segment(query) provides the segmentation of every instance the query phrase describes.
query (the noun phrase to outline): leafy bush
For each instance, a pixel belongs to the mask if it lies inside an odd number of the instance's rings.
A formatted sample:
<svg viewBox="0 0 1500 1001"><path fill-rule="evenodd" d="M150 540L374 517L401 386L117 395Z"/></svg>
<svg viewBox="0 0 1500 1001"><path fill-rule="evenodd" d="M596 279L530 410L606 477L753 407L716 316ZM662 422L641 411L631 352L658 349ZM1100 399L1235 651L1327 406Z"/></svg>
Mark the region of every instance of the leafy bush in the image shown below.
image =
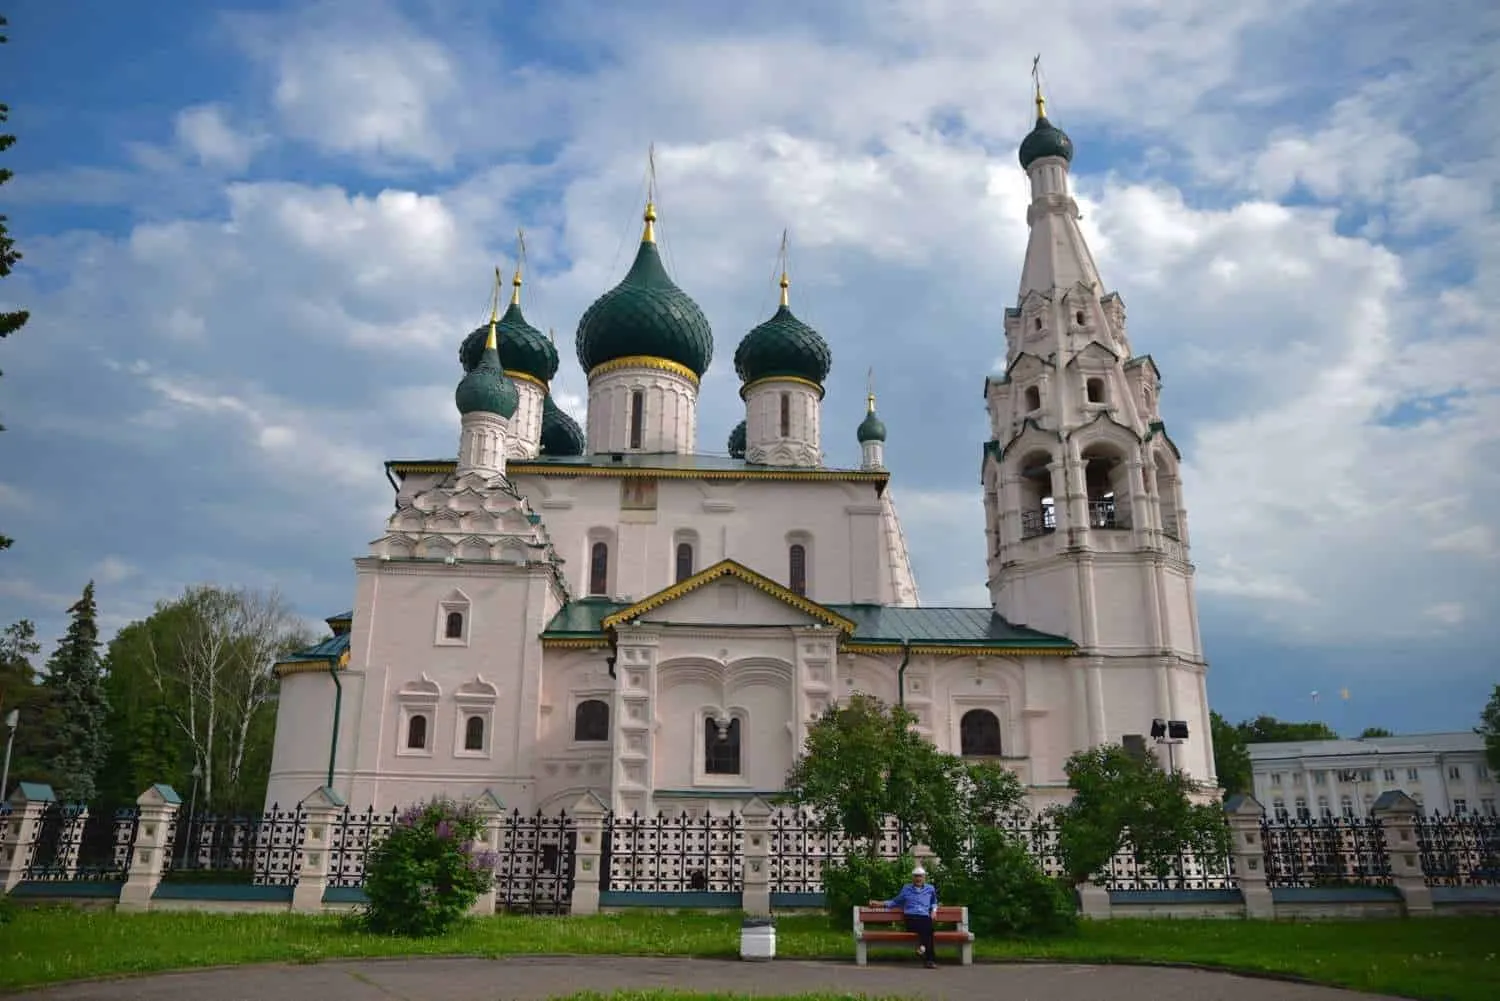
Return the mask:
<svg viewBox="0 0 1500 1001"><path fill-rule="evenodd" d="M825 891L825 904L835 927L844 930L852 929L852 907L865 905L872 899L888 900L894 896L908 880L913 867L913 860L908 857L895 860L875 858L859 854L852 854L843 860L826 864L823 870L823 880Z"/></svg>
<svg viewBox="0 0 1500 1001"><path fill-rule="evenodd" d="M1137 759L1118 745L1103 745L1073 754L1065 765L1069 786L1075 793L1070 803L1049 811L1058 828L1058 851L1070 880L1076 885L1102 871L1116 853L1132 847L1141 867L1161 879L1171 874L1182 853L1187 850L1203 860L1226 857L1229 849L1229 833L1221 807L1208 799L1208 791L1183 772L1165 773L1155 758Z"/></svg>
<svg viewBox="0 0 1500 1001"><path fill-rule="evenodd" d="M484 823L474 808L444 799L436 799L408 809L398 817L388 837L370 852L364 888L370 903L364 915L366 926L379 933L418 936L441 934L461 919L494 879L495 853L475 849Z"/></svg>
<svg viewBox="0 0 1500 1001"><path fill-rule="evenodd" d="M943 904L969 906L970 927L979 936L1020 935L1024 936L1056 934L1073 929L1077 921L1072 889L1045 875L1025 847L999 829L983 828L977 830L971 847L953 864L942 864L933 875Z"/></svg>

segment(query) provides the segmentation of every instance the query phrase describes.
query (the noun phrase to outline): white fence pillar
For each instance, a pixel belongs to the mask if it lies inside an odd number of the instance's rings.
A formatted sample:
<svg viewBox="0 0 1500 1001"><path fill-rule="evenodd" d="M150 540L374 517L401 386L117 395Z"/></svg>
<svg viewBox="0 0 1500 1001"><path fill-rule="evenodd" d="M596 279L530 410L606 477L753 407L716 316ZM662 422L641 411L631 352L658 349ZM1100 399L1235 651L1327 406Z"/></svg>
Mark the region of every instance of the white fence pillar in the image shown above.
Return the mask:
<svg viewBox="0 0 1500 1001"><path fill-rule="evenodd" d="M1231 856L1246 910L1246 917L1269 919L1274 917L1274 905L1264 865L1265 848L1261 823L1265 808L1252 796L1236 794L1227 800L1224 809L1231 834Z"/></svg>
<svg viewBox="0 0 1500 1001"><path fill-rule="evenodd" d="M346 805L341 796L330 787L320 786L298 804L302 815L301 836L301 859L292 898L292 910L302 912L321 912L323 908L323 897L328 884L334 828L339 821Z"/></svg>
<svg viewBox="0 0 1500 1001"><path fill-rule="evenodd" d="M155 784L137 798L138 813L133 848L128 864L126 879L121 891L117 907L121 911L144 911L149 909L153 895L161 882L171 844L171 828L181 806L180 795L168 784Z"/></svg>
<svg viewBox="0 0 1500 1001"><path fill-rule="evenodd" d="M605 839L608 835L605 822L608 808L596 794L590 792L584 794L575 804L571 812L575 824L576 838L573 861L574 877L569 912L574 915L598 914L600 906L602 859Z"/></svg>
<svg viewBox="0 0 1500 1001"><path fill-rule="evenodd" d="M11 810L3 844L0 848L0 893L8 893L24 878L33 854L37 850L44 812L57 801L51 786L44 783L21 782L8 801Z"/></svg>

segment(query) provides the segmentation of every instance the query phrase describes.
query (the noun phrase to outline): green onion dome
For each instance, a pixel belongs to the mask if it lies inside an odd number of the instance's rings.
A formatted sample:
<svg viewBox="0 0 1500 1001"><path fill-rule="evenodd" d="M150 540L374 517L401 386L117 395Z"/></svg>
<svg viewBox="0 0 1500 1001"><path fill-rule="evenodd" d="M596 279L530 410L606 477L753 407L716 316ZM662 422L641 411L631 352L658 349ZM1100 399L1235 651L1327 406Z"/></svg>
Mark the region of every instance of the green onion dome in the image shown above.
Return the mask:
<svg viewBox="0 0 1500 1001"><path fill-rule="evenodd" d="M511 303L497 325L500 362L507 373L513 375L528 376L546 386L555 375L559 366L559 355L551 340L524 318L519 301L521 280L519 272L513 281L514 288ZM488 329L487 324L467 335L460 349L460 360L466 372L472 371L478 364L483 351Z"/></svg>
<svg viewBox="0 0 1500 1001"><path fill-rule="evenodd" d="M795 317L790 310L788 302L788 280L784 272L781 279L782 296L780 305L773 317L751 330L738 345L734 359L736 371L743 383L748 384L763 379L779 377L800 379L821 387L831 368L832 358L829 346L818 332Z"/></svg>
<svg viewBox="0 0 1500 1001"><path fill-rule="evenodd" d="M1045 102L1039 93L1036 98L1037 110L1037 119L1034 128L1023 140L1019 148L1019 159L1023 169L1029 168L1034 161L1045 157L1060 157L1071 164L1074 151L1072 142L1065 132L1050 123L1045 114Z"/></svg>
<svg viewBox="0 0 1500 1001"><path fill-rule="evenodd" d="M859 426L857 432L858 441L862 444L871 441L885 442L886 438L886 427L876 413L874 395L869 395L868 400L868 411L866 416Z"/></svg>
<svg viewBox="0 0 1500 1001"><path fill-rule="evenodd" d="M593 303L580 320L575 341L580 365L587 374L606 363L628 358L646 358L666 361L685 369L695 378L703 376L713 357L713 339L710 326L700 307L672 281L662 262L654 237L655 209L649 202L645 213L645 230L635 261L623 280Z"/></svg>
<svg viewBox="0 0 1500 1001"><path fill-rule="evenodd" d="M732 430L729 436L727 444L728 453L732 458L743 459L745 455L747 446L747 422L742 419Z"/></svg>
<svg viewBox="0 0 1500 1001"><path fill-rule="evenodd" d="M487 339L478 363L459 383L455 392L455 404L462 415L478 412L491 413L509 419L515 414L519 401L517 389L502 367L496 346L495 326L492 322L487 333Z"/></svg>
<svg viewBox="0 0 1500 1001"><path fill-rule="evenodd" d="M583 454L585 447L585 436L577 422L557 405L549 392L544 398L540 442L542 454L553 456L577 456Z"/></svg>

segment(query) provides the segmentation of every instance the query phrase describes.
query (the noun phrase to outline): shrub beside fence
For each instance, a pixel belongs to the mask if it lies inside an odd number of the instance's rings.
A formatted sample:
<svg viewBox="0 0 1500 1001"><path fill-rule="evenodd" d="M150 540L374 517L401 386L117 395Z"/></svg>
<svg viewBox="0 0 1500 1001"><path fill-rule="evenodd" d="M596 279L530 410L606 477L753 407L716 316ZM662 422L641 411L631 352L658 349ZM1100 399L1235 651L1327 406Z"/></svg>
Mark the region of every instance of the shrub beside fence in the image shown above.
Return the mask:
<svg viewBox="0 0 1500 1001"><path fill-rule="evenodd" d="M396 811L358 810L327 799L246 818L184 814L171 789L157 785L135 807L99 812L54 801L49 788L27 784L0 811L0 873L5 891L21 897L120 897L122 884L143 881L130 896L148 901L297 902L298 909L359 904L368 854L390 831ZM483 910L548 914L628 906L752 908L822 906L823 867L848 856L849 840L794 809L644 816L612 814L591 797L578 815L510 812L489 796L485 830L496 859L494 893ZM1148 870L1130 849L1121 852L1079 892L1143 908L1243 905L1244 914L1277 913L1291 902L1337 902L1339 891L1363 890L1347 899L1390 903L1409 912L1431 912L1433 905L1500 908L1500 818L1421 816L1403 796L1369 818L1272 819L1252 800L1237 796L1225 809L1235 848L1229 857L1201 859L1184 850L1164 877ZM1020 815L1005 824L1050 877L1063 876L1055 829L1044 819ZM899 858L903 844L893 820L877 845L881 858ZM579 830L597 835L589 849L580 865ZM573 907L578 886L588 887L581 907Z"/></svg>

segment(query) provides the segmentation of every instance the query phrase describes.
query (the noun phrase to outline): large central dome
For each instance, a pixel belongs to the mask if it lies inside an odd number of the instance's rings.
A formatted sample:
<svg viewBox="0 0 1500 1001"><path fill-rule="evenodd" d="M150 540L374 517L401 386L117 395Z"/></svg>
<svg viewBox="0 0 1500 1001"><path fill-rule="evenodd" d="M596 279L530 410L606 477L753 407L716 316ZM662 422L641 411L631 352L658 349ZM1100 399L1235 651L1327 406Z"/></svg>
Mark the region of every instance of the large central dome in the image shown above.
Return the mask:
<svg viewBox="0 0 1500 1001"><path fill-rule="evenodd" d="M701 378L713 358L713 339L710 326L700 307L672 281L662 262L654 237L655 210L648 204L645 233L633 265L619 285L602 295L584 314L578 326L576 344L579 363L587 374L605 363L628 357L646 357L675 362Z"/></svg>

